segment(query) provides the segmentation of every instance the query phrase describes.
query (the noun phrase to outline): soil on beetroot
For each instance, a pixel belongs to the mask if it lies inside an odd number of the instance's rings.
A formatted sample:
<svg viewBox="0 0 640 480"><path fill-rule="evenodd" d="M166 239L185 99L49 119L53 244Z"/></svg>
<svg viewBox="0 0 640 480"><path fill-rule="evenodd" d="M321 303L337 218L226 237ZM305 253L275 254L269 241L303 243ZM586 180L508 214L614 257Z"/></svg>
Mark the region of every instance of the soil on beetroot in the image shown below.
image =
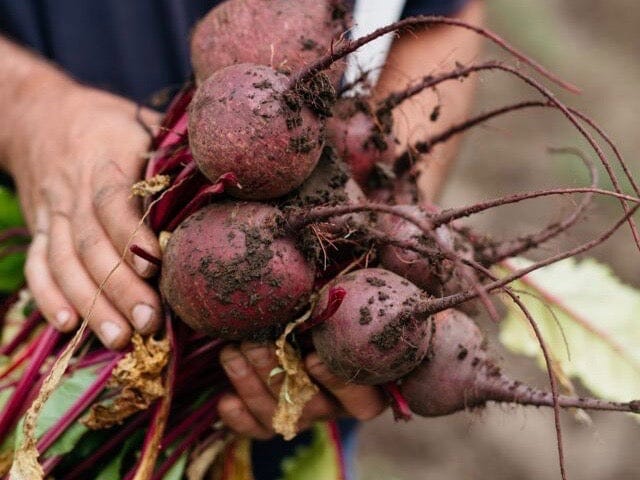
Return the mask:
<svg viewBox="0 0 640 480"><path fill-rule="evenodd" d="M636 154L640 147L635 116L640 109L640 96L637 91L640 74L636 48L640 42L636 27L640 19L640 4L631 0L603 4L595 0L527 0L520 2L493 0L490 10L490 25L565 78L575 81L584 91L583 95L564 98L596 119L612 133L637 176L640 169ZM440 418L427 419L417 418L407 424L395 424L389 412L362 427L357 464L361 480L459 480L536 480L542 478L559 478L552 411L546 409L489 406L481 410ZM443 208L462 205L512 192L563 183L584 183L586 175L577 164L548 158L545 147L576 144L576 137L555 114L526 112L490 122L467 136L459 160L440 204ZM570 478L586 480L640 479L640 460L634 447L640 433L640 426L625 415L595 413L591 414L594 426L579 424L566 412L563 417L567 467ZM533 225L542 226L555 214L557 219L575 205L568 200L531 202L525 212L522 208L504 208L489 215L475 215L473 225L484 232L504 232L504 237L532 230ZM594 256L612 265L617 275L638 288L637 263L627 260L638 255L627 229L593 252ZM479 85L479 96L475 111L480 112L512 100L517 101L529 98L530 92L510 80L488 75ZM576 239L592 237L619 211L619 203L604 201L588 213L588 222L560 240L564 245L575 244ZM490 335L492 349L504 357L507 374L545 388L549 381L530 361L511 356L499 349L495 335ZM557 242L541 254L558 251ZM425 125L429 123L430 108L425 114ZM486 57L500 56L492 49ZM487 321L484 329L496 329Z"/></svg>

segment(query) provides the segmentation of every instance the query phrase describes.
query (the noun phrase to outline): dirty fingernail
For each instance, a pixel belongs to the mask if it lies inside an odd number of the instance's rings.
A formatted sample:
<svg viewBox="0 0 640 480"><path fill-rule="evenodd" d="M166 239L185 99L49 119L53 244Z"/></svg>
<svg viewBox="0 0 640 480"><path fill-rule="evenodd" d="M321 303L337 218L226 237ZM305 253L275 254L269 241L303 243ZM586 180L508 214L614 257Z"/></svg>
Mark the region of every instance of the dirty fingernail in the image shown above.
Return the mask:
<svg viewBox="0 0 640 480"><path fill-rule="evenodd" d="M100 324L99 330L101 338L107 347L112 348L118 345L122 335L123 331L120 325L110 321L106 321Z"/></svg>
<svg viewBox="0 0 640 480"><path fill-rule="evenodd" d="M151 275L155 270L155 266L148 261L144 259L137 255L133 255L133 262L134 268L139 275L143 277L147 277Z"/></svg>
<svg viewBox="0 0 640 480"><path fill-rule="evenodd" d="M72 313L68 310L61 310L56 313L54 321L55 327L60 330L65 330L67 329L72 318Z"/></svg>
<svg viewBox="0 0 640 480"><path fill-rule="evenodd" d="M155 318L155 309L149 305L144 303L138 303L132 310L132 321L136 329L137 330L142 333L148 333L152 326Z"/></svg>
<svg viewBox="0 0 640 480"><path fill-rule="evenodd" d="M238 355L237 357L231 358L224 361L223 365L225 369L230 376L238 377L242 377L246 375L248 371L247 364L242 356Z"/></svg>
<svg viewBox="0 0 640 480"><path fill-rule="evenodd" d="M257 367L264 367L270 364L275 362L268 347L260 346L258 347L253 347L245 350L244 352L247 357L252 364Z"/></svg>

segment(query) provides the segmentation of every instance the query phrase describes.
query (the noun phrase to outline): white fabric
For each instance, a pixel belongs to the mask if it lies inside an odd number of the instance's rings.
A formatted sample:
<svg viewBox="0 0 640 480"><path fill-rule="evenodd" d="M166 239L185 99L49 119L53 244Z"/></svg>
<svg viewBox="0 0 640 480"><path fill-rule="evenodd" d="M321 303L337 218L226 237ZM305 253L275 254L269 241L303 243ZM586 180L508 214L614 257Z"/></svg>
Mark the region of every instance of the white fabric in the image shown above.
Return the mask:
<svg viewBox="0 0 640 480"><path fill-rule="evenodd" d="M367 34L381 27L397 21L401 16L406 0L357 0L354 9L354 27L351 33L351 38L355 39ZM362 47L347 58L347 67L345 75L345 82L349 83L357 78L364 71L369 71L369 80L372 85L376 82L379 76L380 69L384 64L393 39L393 34L387 34Z"/></svg>

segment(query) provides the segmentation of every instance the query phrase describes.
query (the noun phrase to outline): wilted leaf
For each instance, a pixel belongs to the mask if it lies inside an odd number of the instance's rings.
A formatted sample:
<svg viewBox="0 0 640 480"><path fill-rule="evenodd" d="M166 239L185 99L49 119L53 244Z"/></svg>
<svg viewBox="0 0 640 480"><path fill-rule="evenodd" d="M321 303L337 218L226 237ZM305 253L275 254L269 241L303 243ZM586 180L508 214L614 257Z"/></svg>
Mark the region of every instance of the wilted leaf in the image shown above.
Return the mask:
<svg viewBox="0 0 640 480"><path fill-rule="evenodd" d="M171 178L167 175L157 175L148 179L140 181L134 184L131 189L132 196L146 197L161 192L169 186Z"/></svg>
<svg viewBox="0 0 640 480"><path fill-rule="evenodd" d="M590 259L579 262L573 259L568 259L532 273L513 286L528 293L519 295L536 320L555 361L563 374L571 378L576 378L597 396L610 400L625 401L640 398L640 322L637 317L640 310L640 292L623 283L615 277L609 268ZM514 352L534 357L543 365L540 349L531 329L513 303L508 302L509 315L501 324L500 341ZM509 270L525 267L531 264L527 259L513 259L506 264Z"/></svg>
<svg viewBox="0 0 640 480"><path fill-rule="evenodd" d="M29 427L29 433L33 437L25 438L24 434L25 430L23 426L24 417L19 423L16 429L16 448L13 463L11 467L10 476L13 480L34 480L42 478L44 474L42 468L38 462L39 453L36 448L36 439L51 427L82 394L95 379L96 375L91 369L83 369L75 372L69 377L64 378L60 383L57 389L47 396L39 406L40 410L38 416L31 419L37 422ZM70 427L57 442L59 451L64 452L71 450L82 434L76 427Z"/></svg>
<svg viewBox="0 0 640 480"><path fill-rule="evenodd" d="M226 445L222 454L216 459L216 463L209 478L212 480L254 480L251 458L251 440L246 437L238 437L234 436Z"/></svg>
<svg viewBox="0 0 640 480"><path fill-rule="evenodd" d="M297 434L298 429L297 425L305 405L318 391L318 387L310 379L304 367L304 363L299 352L287 341L287 337L296 326L307 320L309 315L305 314L302 318L288 324L283 333L276 342L276 355L279 361L279 366L283 369L285 377L280 391L278 404L272 422L274 430L283 436L284 440L292 440Z"/></svg>
<svg viewBox="0 0 640 480"><path fill-rule="evenodd" d="M120 389L118 395L107 402L93 406L89 414L82 422L92 429L98 429L107 428L122 423L126 418L139 411L147 409L155 400L163 396L165 392L162 373L169 360L169 352L170 348L168 339L155 340L152 335L143 339L137 332L132 338L133 350L125 355L113 370L108 386Z"/></svg>
<svg viewBox="0 0 640 480"><path fill-rule="evenodd" d="M95 380L97 375L93 369L84 368L76 371L69 377L64 379L44 405L38 420L35 432L38 439L61 418L69 408L87 389ZM87 428L78 422L74 422L46 452L50 454L63 454L71 451ZM16 431L16 445L23 441L22 422L20 422Z"/></svg>
<svg viewBox="0 0 640 480"><path fill-rule="evenodd" d="M218 459L228 443L233 438L230 436L226 436L228 437L215 440L203 448L196 447L196 449L192 452L186 472L186 476L188 480L204 480L211 469L212 466Z"/></svg>
<svg viewBox="0 0 640 480"><path fill-rule="evenodd" d="M313 438L310 445L299 447L293 456L285 458L282 462L282 469L283 475L282 480L339 480L341 472L339 451L329 431L329 426L325 423L319 423L313 426Z"/></svg>

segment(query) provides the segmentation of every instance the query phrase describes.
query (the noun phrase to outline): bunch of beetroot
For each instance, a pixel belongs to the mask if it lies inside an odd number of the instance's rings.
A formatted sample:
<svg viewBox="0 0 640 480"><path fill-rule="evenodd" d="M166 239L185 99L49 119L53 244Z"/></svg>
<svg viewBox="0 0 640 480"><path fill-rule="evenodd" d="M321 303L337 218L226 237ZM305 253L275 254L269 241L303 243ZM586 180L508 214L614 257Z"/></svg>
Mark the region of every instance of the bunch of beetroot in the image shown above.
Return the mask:
<svg viewBox="0 0 640 480"><path fill-rule="evenodd" d="M242 41L221 31L240 29L249 19L250 2L228 2L214 10L197 27L192 40L196 84L177 99L164 124L169 133L157 140L162 160L152 160L147 175L172 174L172 188L150 210L154 229L171 231L162 260L161 292L175 313L194 329L227 341L273 341L288 324L309 310L310 320L298 330L310 332L312 345L332 371L349 382L386 386L402 415L407 402L413 412L428 416L443 415L492 400L554 406L561 405L606 408L608 404L560 397L552 376L552 394L535 391L505 378L486 354L483 340L473 322L453 306L469 310L468 299L479 298L490 308L489 293L504 289L507 282L493 279L488 267L543 243L573 225L583 206L565 221L526 237L496 244L454 224L453 220L490 207L537 196L507 199L442 214L432 205L419 206L412 157L492 116L534 104L517 104L454 126L437 136L408 147L398 156L391 114L395 107L420 91L485 70L501 70L516 74L539 91L548 101L537 103L570 112L536 82L511 67L492 62L457 68L438 76L429 76L377 103L362 95L350 95L349 86L339 87L342 57L381 34L403 28L443 23L474 30L499 44L545 75L554 78L487 31L450 19L425 17L405 20L353 42L339 36L347 27L346 8L337 1L313 2L314 11L304 15L300 26L292 38L264 38L262 52L241 48ZM167 144L166 139L176 133L175 142Z"/></svg>
<svg viewBox="0 0 640 480"><path fill-rule="evenodd" d="M531 270L596 246L628 219L633 210L619 194L626 216L601 237L500 280L492 276L490 266L542 244L574 225L586 205L586 200L568 217L528 236L495 243L460 226L456 220L483 210L543 195L596 192L595 184L583 189L526 193L441 213L434 205L420 204L416 186L414 156L494 116L522 108L547 107L558 109L572 121L609 167L598 145L577 120L591 122L556 100L545 87L513 67L494 62L457 67L451 72L428 76L376 103L340 84L345 56L383 33L442 24L469 29L492 40L547 77L559 81L490 32L454 19L435 17L409 18L357 40L346 40L350 14L343 1L230 0L213 9L196 27L191 42L194 78L174 100L153 143L145 178L149 185L168 178L167 188L147 198L148 223L160 236L164 251L160 260L134 246L132 251L161 265L160 292L172 311L195 332L172 342L181 361L186 358L190 382L202 377L223 386L224 378L197 369L212 369L195 354L215 353L223 341L274 341L292 321L309 317L297 326L296 345L302 352L314 348L333 372L349 382L383 386L388 392L398 415L440 416L493 401L552 406L562 406L638 412L638 402L624 404L560 396L551 373L551 394L538 391L506 378L486 353L486 345L476 325L465 313L484 306L492 313L490 294L502 291L513 296L508 284ZM521 78L541 94L545 100L512 105L476 117L413 145L399 146L393 136L392 109L415 94L481 71L504 71ZM172 390L177 391L181 383L174 363ZM162 419L160 407L150 415Z"/></svg>

